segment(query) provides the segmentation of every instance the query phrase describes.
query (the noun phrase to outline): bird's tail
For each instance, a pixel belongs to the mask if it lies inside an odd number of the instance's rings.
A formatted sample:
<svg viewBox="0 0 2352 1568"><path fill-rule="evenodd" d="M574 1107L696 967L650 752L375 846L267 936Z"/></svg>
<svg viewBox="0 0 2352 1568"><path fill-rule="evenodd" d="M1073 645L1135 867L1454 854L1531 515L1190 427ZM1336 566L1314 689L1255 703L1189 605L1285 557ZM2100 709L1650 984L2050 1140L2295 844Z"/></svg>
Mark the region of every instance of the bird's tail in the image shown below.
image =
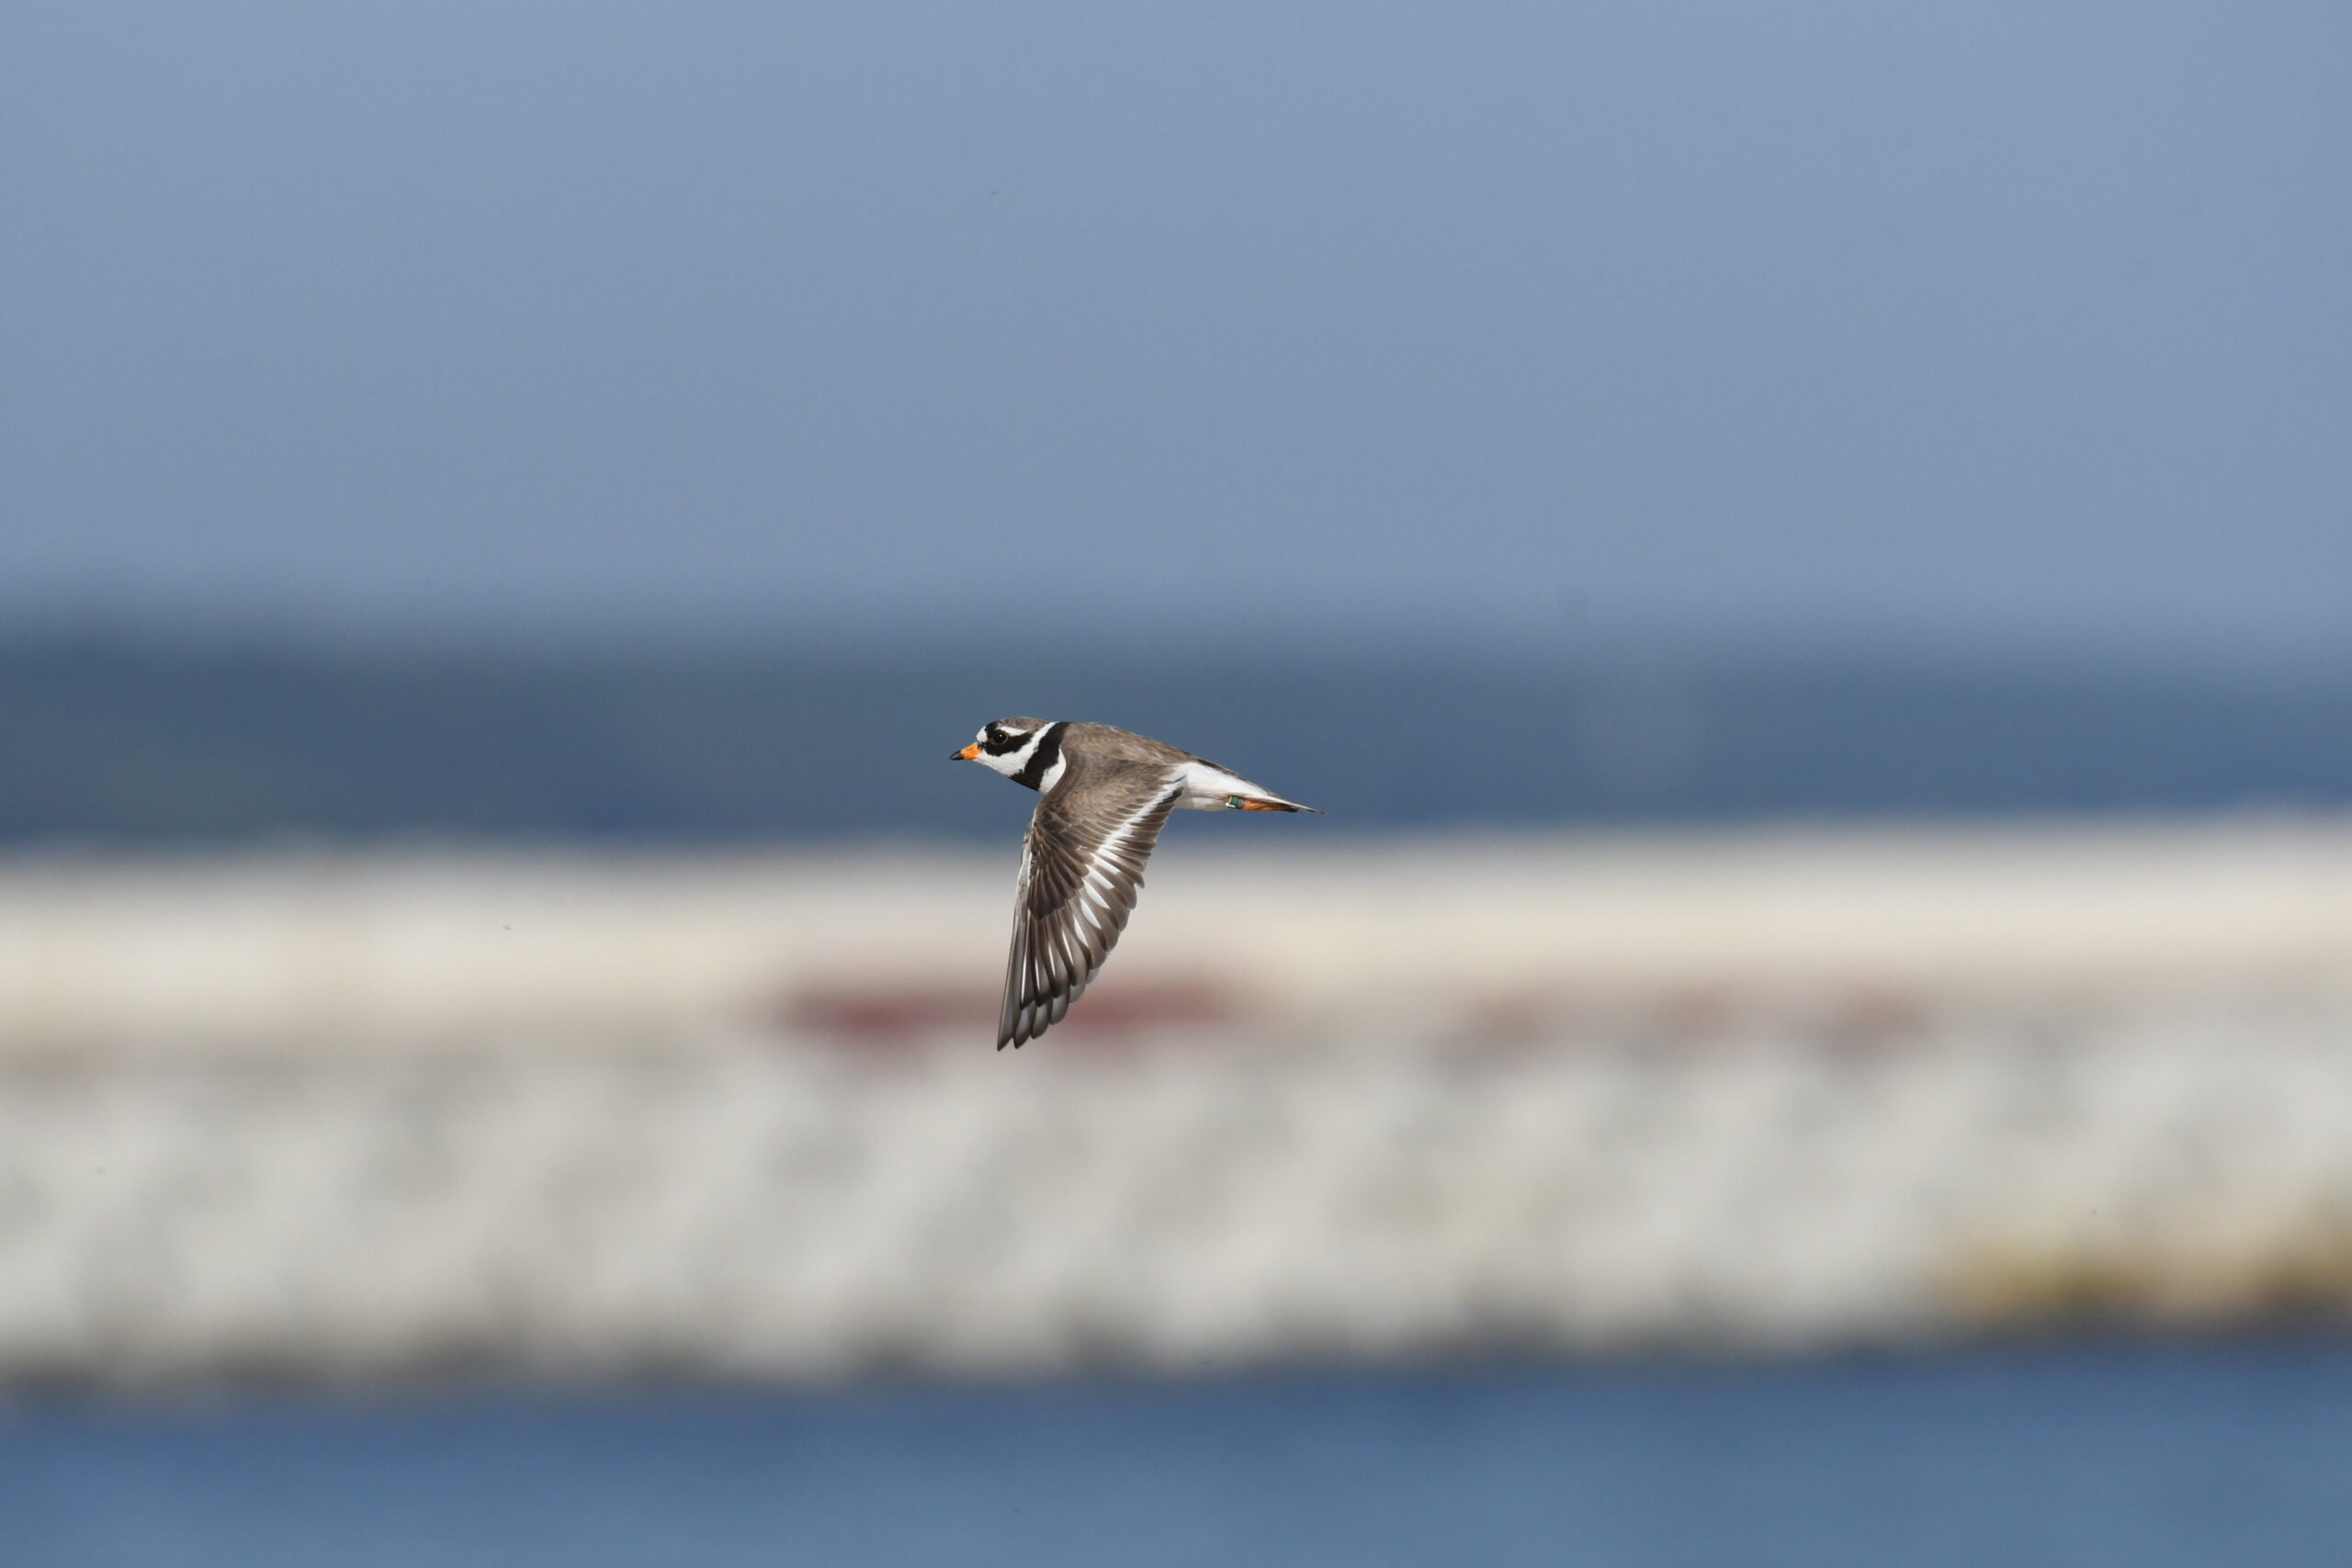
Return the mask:
<svg viewBox="0 0 2352 1568"><path fill-rule="evenodd" d="M1247 810L1291 812L1305 812L1314 814L1325 814L1317 808L1272 795L1237 795L1231 797L1236 808Z"/></svg>

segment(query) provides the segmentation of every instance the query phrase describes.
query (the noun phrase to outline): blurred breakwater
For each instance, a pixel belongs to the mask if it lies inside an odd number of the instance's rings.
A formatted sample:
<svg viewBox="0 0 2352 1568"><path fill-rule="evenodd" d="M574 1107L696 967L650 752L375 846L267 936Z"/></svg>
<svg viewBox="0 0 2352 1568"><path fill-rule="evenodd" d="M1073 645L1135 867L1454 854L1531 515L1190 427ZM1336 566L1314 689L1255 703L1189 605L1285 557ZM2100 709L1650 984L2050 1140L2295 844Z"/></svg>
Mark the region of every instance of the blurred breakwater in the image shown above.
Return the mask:
<svg viewBox="0 0 2352 1568"><path fill-rule="evenodd" d="M1349 840L1182 813L1163 840L1125 945L1056 1041L1186 1022L1334 1043L1547 1036L1611 1021L1703 1031L1758 1017L1861 1033L1952 1010L2092 1008L2352 987L2352 829L2327 822ZM0 859L0 1061L119 1055L249 1057L522 1046L665 1049L730 1032L854 1034L872 1043L990 1038L1004 960L1021 819L1013 809L1001 847L681 853L498 851Z"/></svg>
<svg viewBox="0 0 2352 1568"><path fill-rule="evenodd" d="M2086 1322L2188 1327L2352 1317L2352 838L2330 826L1831 835L1382 846L1223 857L1177 838L1098 997L1102 1021L1002 1055L987 1048L1010 865L901 854L712 860L421 856L15 865L0 892L0 1382L381 1378L481 1369L577 1379L659 1372L796 1381L892 1370L996 1376L1107 1364L1170 1371L1283 1359L1906 1343Z"/></svg>
<svg viewBox="0 0 2352 1568"><path fill-rule="evenodd" d="M112 1382L257 1374L338 1380L494 1367L569 1378L659 1371L796 1381L883 1369L999 1374L1109 1364L1174 1370L1272 1359L1691 1346L1768 1348L1924 1340L2084 1318L2206 1326L2352 1313L2352 1056L2338 1016L2117 1025L2064 1036L1964 1030L1906 1040L1860 1056L1798 1039L1724 1040L1663 1053L1626 1042L1579 1042L1471 1060L1425 1053L1288 1052L1202 1037L1095 1058L937 1052L882 1064L766 1045L681 1054L17 1070L0 1081L0 1376Z"/></svg>

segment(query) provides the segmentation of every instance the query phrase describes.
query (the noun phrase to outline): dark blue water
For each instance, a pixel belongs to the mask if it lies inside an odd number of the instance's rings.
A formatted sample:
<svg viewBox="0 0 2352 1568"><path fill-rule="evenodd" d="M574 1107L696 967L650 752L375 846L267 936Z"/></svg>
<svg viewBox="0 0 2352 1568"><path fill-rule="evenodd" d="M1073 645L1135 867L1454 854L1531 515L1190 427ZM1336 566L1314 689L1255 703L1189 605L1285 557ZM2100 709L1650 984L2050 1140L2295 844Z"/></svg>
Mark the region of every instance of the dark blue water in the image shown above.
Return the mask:
<svg viewBox="0 0 2352 1568"><path fill-rule="evenodd" d="M14 1568L498 1564L502 1568L817 1563L1087 1565L1232 1564L2047 1565L2332 1564L2352 1562L2352 1347L2300 1344L2068 1349L1805 1364L1296 1377L978 1391L911 1390L822 1395L469 1396L369 1404L285 1399L172 1408L48 1404L0 1413L0 1560Z"/></svg>
<svg viewBox="0 0 2352 1568"><path fill-rule="evenodd" d="M1026 811L1016 794L946 760L985 720L1010 712L1117 722L1212 756L1329 813L1329 820L1176 825L1177 833L1280 828L1283 842L1378 829L2336 808L2352 802L2352 670L2109 671L2037 660L1995 668L1876 653L1650 661L1547 656L1479 664L1433 649L1350 655L1329 649L1170 660L1158 643L1091 650L995 637L937 649L538 657L24 640L0 633L0 842L236 841L292 832L362 840L414 833L666 840L1016 835ZM1447 755L1476 758L1464 766L1398 766L1399 736Z"/></svg>

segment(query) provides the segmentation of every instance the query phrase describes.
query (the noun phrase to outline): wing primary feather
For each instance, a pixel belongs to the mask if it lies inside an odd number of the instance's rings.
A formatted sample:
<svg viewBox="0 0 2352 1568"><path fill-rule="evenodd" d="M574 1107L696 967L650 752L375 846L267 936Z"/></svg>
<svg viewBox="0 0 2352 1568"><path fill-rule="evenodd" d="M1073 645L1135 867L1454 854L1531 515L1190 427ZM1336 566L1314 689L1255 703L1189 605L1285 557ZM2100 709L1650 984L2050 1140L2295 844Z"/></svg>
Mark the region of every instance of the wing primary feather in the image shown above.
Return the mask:
<svg viewBox="0 0 2352 1568"><path fill-rule="evenodd" d="M1020 1046L1059 1021L1095 977L1124 931L1143 882L1142 869L1182 792L1181 784L1162 775L1146 775L1150 788L1137 793L1130 808L1112 818L1090 818L1070 806L1075 780L1068 777L1038 805L1026 837L1016 894L1016 912L998 1029L997 1049Z"/></svg>

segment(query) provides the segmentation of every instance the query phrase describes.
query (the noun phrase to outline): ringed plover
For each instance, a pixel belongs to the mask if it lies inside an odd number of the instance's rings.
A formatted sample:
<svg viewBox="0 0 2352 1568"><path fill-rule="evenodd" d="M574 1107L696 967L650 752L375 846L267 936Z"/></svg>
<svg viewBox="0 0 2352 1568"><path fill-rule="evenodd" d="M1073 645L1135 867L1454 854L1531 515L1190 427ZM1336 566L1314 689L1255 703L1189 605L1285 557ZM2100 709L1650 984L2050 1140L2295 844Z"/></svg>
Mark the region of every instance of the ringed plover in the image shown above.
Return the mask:
<svg viewBox="0 0 2352 1568"><path fill-rule="evenodd" d="M1041 794L1026 834L1016 891L1015 920L998 1031L997 1047L1020 1046L1059 1021L1091 982L1125 928L1142 884L1142 868L1173 809L1315 812L1204 759L1138 733L1094 723L1007 717L991 722L953 757L977 762Z"/></svg>

